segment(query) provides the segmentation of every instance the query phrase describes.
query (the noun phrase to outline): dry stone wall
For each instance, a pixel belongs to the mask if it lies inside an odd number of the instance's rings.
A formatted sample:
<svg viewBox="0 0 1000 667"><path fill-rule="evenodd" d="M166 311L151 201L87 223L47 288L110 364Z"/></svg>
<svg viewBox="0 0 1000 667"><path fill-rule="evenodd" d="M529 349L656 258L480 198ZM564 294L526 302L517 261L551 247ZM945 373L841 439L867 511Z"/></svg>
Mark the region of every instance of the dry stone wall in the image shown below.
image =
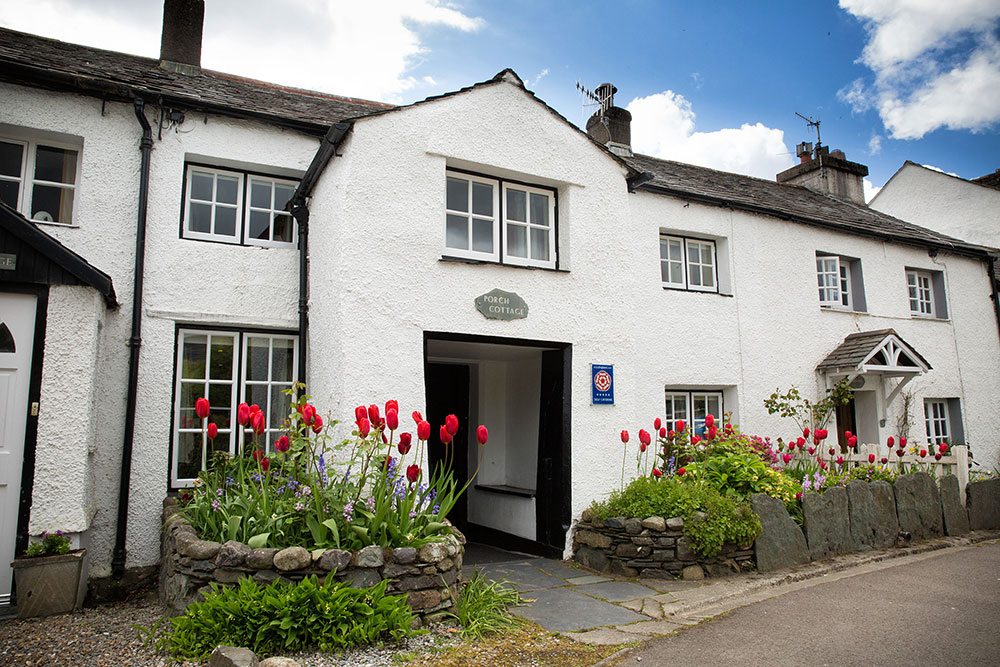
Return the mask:
<svg viewBox="0 0 1000 667"><path fill-rule="evenodd" d="M456 600L464 553L465 537L456 530L441 541L418 548L406 547L391 549L371 545L355 552L333 549L310 551L302 547L254 549L237 541L222 543L199 539L194 529L180 514L174 498L164 500L159 594L161 602L169 614L177 614L207 591L212 583L231 585L247 576L265 584L279 580L296 581L310 575L324 577L331 573L338 579L359 587L373 586L384 579L389 580L388 591L397 594L406 593L412 610L423 620L434 619L435 615L451 608Z"/></svg>

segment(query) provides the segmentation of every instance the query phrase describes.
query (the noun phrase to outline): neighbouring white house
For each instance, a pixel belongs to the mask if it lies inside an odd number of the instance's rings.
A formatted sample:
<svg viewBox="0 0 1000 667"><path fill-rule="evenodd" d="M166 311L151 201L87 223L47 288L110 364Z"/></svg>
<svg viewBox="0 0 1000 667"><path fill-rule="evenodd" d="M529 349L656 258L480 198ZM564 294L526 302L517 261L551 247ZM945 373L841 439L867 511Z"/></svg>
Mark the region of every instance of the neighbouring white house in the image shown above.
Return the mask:
<svg viewBox="0 0 1000 667"><path fill-rule="evenodd" d="M1000 248L1000 170L981 177L969 180L912 162L906 161L869 203L872 208L965 241L993 248Z"/></svg>
<svg viewBox="0 0 1000 667"><path fill-rule="evenodd" d="M813 398L844 377L856 388L855 401L837 414L837 432L852 430L864 441L884 441L905 420L914 439L969 443L976 461L998 464L993 398L1000 393L1000 344L987 249L867 208L860 197L864 167L822 147L801 153L802 162L771 182L631 153L628 111L614 106L612 85L599 88L604 103L583 132L535 96L512 70L455 92L400 107L277 86L200 68L201 1L167 0L160 61L0 29L0 415L0 564L41 530L66 529L89 550L94 581L147 571L159 561L159 506L165 494L193 483L202 460L193 400L207 394L220 430L215 447L233 450L236 405L245 399L265 407L272 441L287 409L283 390L302 379L325 414L348 420L354 406L393 398L439 422L449 411L492 431L481 476L453 517L473 539L549 554L564 554L568 529L588 503L617 486L618 432L664 416L703 425L706 414L732 413L745 431L788 437L795 425L765 411L764 398L794 384ZM0 568L0 602L10 601L10 575ZM908 283L911 272L927 278L915 294Z"/></svg>

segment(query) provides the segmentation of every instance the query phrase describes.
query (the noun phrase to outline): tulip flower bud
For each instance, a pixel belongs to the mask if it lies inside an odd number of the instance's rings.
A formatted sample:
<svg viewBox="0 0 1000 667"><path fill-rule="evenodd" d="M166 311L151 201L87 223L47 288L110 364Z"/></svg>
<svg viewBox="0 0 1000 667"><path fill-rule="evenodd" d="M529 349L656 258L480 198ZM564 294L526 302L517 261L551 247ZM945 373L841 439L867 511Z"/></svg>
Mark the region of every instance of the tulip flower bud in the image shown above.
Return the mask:
<svg viewBox="0 0 1000 667"><path fill-rule="evenodd" d="M209 423L207 427L207 437L212 440L216 438L218 434L218 426L214 423Z"/></svg>
<svg viewBox="0 0 1000 667"><path fill-rule="evenodd" d="M810 429L807 427L805 427L802 432L804 438L808 438L810 434Z"/></svg>
<svg viewBox="0 0 1000 667"><path fill-rule="evenodd" d="M905 448L905 447L907 443L907 438L903 437L900 437L899 442L901 447Z"/></svg>
<svg viewBox="0 0 1000 667"><path fill-rule="evenodd" d="M479 425L477 428L477 440L481 446L485 446L488 440L488 429L483 425Z"/></svg>
<svg viewBox="0 0 1000 667"><path fill-rule="evenodd" d="M684 420L677 420L675 423L675 429L674 429L677 433L681 433L685 431L686 425Z"/></svg>
<svg viewBox="0 0 1000 667"><path fill-rule="evenodd" d="M658 433L660 438L666 438L667 436L667 431L666 427L661 426L659 429Z"/></svg>
<svg viewBox="0 0 1000 667"><path fill-rule="evenodd" d="M262 412L258 411L251 416L251 428L256 435L260 435L264 433L266 426L266 420Z"/></svg>
<svg viewBox="0 0 1000 667"><path fill-rule="evenodd" d="M373 404L368 407L367 411L369 420L371 424L376 425L381 421L379 407Z"/></svg>
<svg viewBox="0 0 1000 667"><path fill-rule="evenodd" d="M874 463L876 459L876 455L874 454L869 454L868 459L870 464L874 464Z"/></svg>
<svg viewBox="0 0 1000 667"><path fill-rule="evenodd" d="M445 419L445 427L451 436L455 436L457 434L459 427L459 421L456 415L450 413Z"/></svg>
<svg viewBox="0 0 1000 667"><path fill-rule="evenodd" d="M887 464L889 459L887 457L883 457L880 459L880 463L884 465Z"/></svg>
<svg viewBox="0 0 1000 667"><path fill-rule="evenodd" d="M392 409L396 410L398 415L399 408L398 403L395 399L391 399L385 402L385 411L387 414L389 410Z"/></svg>
<svg viewBox="0 0 1000 667"><path fill-rule="evenodd" d="M439 438L441 443L446 445L452 442L453 436L445 425L441 425L439 431Z"/></svg>
<svg viewBox="0 0 1000 667"><path fill-rule="evenodd" d="M360 405L355 408L355 414L356 422L358 422L363 418L367 418L368 416L367 407Z"/></svg>
<svg viewBox="0 0 1000 667"><path fill-rule="evenodd" d="M639 440L642 445L648 446L651 441L651 437L649 433L643 429L640 429L638 434Z"/></svg>
<svg viewBox="0 0 1000 667"><path fill-rule="evenodd" d="M417 434L418 440L423 441L429 440L431 432L431 426L429 422L425 421L420 421L417 425Z"/></svg>
<svg viewBox="0 0 1000 667"><path fill-rule="evenodd" d="M835 448L834 447L830 447L828 451L830 456L834 456L836 452Z"/></svg>
<svg viewBox="0 0 1000 667"><path fill-rule="evenodd" d="M250 417L250 410L249 405L245 403L241 403L238 407L237 414L237 421L239 425L244 426L248 424Z"/></svg>
<svg viewBox="0 0 1000 667"><path fill-rule="evenodd" d="M890 449L894 447L895 445L895 438L892 436L888 436L887 441L887 445ZM903 446L903 443L901 443L901 446Z"/></svg>
<svg viewBox="0 0 1000 667"><path fill-rule="evenodd" d="M312 428L313 432L317 435L321 433L323 426L323 421L320 415L316 414L313 421Z"/></svg>
<svg viewBox="0 0 1000 667"><path fill-rule="evenodd" d="M200 419L204 419L208 417L210 410L210 405L208 399L203 397L201 397L195 400L195 410L196 414Z"/></svg>
<svg viewBox="0 0 1000 667"><path fill-rule="evenodd" d="M358 433L361 438L365 438L370 434L371 424L367 417L363 417L357 421Z"/></svg>
<svg viewBox="0 0 1000 667"><path fill-rule="evenodd" d="M708 414L705 419L705 426L710 429L714 426L715 422L715 418L712 414Z"/></svg>
<svg viewBox="0 0 1000 667"><path fill-rule="evenodd" d="M282 435L275 441L274 446L275 451L283 453L288 451L290 447L290 443L289 439L286 435Z"/></svg>
<svg viewBox="0 0 1000 667"><path fill-rule="evenodd" d="M659 469L654 467L652 470L652 476L658 479L662 477L662 473Z"/></svg>
<svg viewBox="0 0 1000 667"><path fill-rule="evenodd" d="M260 462L260 464L262 472L266 473L268 471L269 467L269 458L267 457L263 457Z"/></svg>
<svg viewBox="0 0 1000 667"><path fill-rule="evenodd" d="M398 429L399 424L398 413L397 409L391 408L391 407L386 410L386 424L390 431L394 431Z"/></svg>
<svg viewBox="0 0 1000 667"><path fill-rule="evenodd" d="M412 419L414 420L415 424L419 424L420 422L424 421L423 418L422 414L418 411L414 411L411 415Z"/></svg>
<svg viewBox="0 0 1000 667"><path fill-rule="evenodd" d="M405 432L400 434L398 446L398 450L401 455L406 455L410 451L412 442L412 438L411 433Z"/></svg>
<svg viewBox="0 0 1000 667"><path fill-rule="evenodd" d="M629 441L629 435L628 431L623 429L620 434L621 442L626 445Z"/></svg>
<svg viewBox="0 0 1000 667"><path fill-rule="evenodd" d="M406 468L406 476L408 481L412 484L417 482L420 476L421 471L419 466L416 464L412 464Z"/></svg>
<svg viewBox="0 0 1000 667"><path fill-rule="evenodd" d="M686 469L683 467L682 467L677 470L677 474L678 476L682 476L686 473Z"/></svg>
<svg viewBox="0 0 1000 667"><path fill-rule="evenodd" d="M307 404L302 407L302 417L305 424L310 425L312 424L315 418L317 413L315 407L311 405Z"/></svg>
<svg viewBox="0 0 1000 667"><path fill-rule="evenodd" d="M654 419L654 429L655 431L659 431L662 425L662 420L658 417Z"/></svg>

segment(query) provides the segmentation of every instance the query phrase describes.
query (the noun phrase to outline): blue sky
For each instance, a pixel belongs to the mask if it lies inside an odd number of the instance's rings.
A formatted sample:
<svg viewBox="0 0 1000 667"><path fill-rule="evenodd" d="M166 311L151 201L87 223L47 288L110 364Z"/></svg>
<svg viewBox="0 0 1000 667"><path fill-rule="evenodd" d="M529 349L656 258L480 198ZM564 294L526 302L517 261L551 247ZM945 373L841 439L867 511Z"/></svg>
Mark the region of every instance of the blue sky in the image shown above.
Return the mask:
<svg viewBox="0 0 1000 667"><path fill-rule="evenodd" d="M207 67L335 93L404 103L487 79L504 67L513 67L536 93L572 121L582 126L590 112L574 87L610 81L618 87L617 104L633 111L633 146L641 152L769 178L792 163L795 143L814 140L814 134L794 112L821 118L824 143L869 166L871 186L878 187L908 158L970 179L1000 168L1000 0L770 0L766 2L606 1L374 0L364 3L335 0L207 0L203 64ZM63 39L152 56L159 54L160 0L35 0L0 5L0 25Z"/></svg>

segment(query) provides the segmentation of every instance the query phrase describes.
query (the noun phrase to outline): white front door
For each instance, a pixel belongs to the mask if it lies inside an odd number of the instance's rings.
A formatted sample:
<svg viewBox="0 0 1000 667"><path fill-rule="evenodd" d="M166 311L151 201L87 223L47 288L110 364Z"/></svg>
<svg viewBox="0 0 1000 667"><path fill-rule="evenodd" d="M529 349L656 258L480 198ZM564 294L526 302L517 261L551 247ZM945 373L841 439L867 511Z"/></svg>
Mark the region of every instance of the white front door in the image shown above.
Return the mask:
<svg viewBox="0 0 1000 667"><path fill-rule="evenodd" d="M36 310L36 297L32 295L0 293L0 605L10 604L13 572L8 563L14 558L19 507L20 486L28 409L29 385Z"/></svg>

